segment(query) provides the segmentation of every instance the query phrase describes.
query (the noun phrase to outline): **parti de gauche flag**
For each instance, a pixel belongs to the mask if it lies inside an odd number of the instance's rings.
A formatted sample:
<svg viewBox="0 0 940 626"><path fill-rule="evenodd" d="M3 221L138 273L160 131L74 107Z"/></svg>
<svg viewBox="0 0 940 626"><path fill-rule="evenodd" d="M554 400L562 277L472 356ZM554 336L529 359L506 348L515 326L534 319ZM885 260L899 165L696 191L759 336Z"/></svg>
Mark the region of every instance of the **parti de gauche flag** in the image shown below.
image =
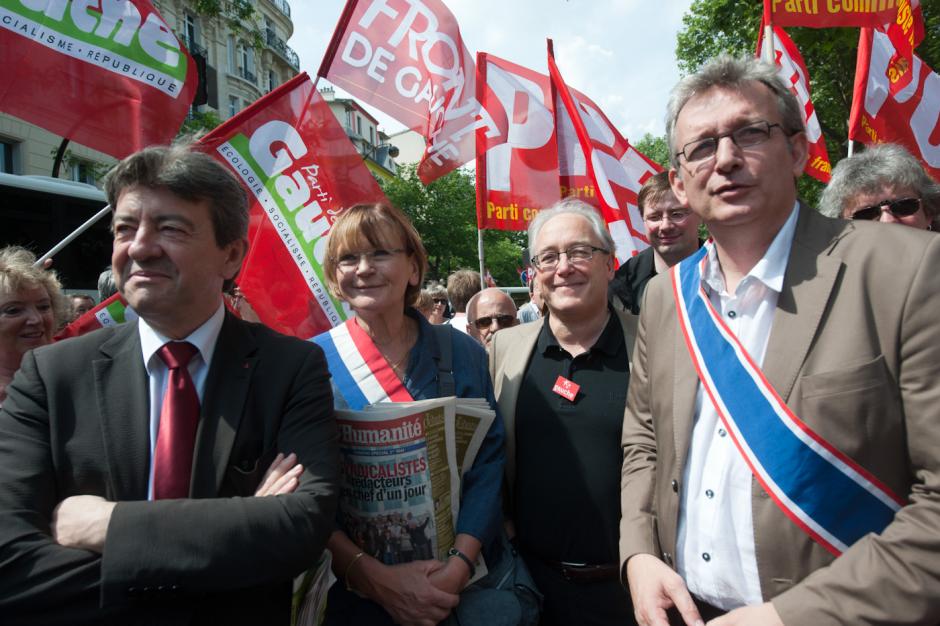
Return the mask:
<svg viewBox="0 0 940 626"><path fill-rule="evenodd" d="M550 52L548 56L549 73L555 93L556 103L555 107L559 153L561 184L563 195L574 195L598 208L602 213L616 245L616 258L621 264L650 245L637 205L637 194L647 178L662 170L660 166L631 146L596 104L581 93L567 87Z"/></svg>
<svg viewBox="0 0 940 626"><path fill-rule="evenodd" d="M798 99L803 108L803 116L809 147L809 156L804 172L824 183L828 183L831 177L831 165L820 125L811 98L809 75L801 54L791 39L781 27L774 26L773 48L775 62L778 68L778 75ZM757 56L763 59L765 50L771 42L764 38L763 24L758 37Z"/></svg>
<svg viewBox="0 0 940 626"><path fill-rule="evenodd" d="M490 114L498 131L495 135L481 128L477 133L477 161L476 166L477 220L479 229L525 230L537 211L554 203L560 198L558 160L552 93L548 77L490 54L479 53L477 59L477 98Z"/></svg>
<svg viewBox="0 0 940 626"><path fill-rule="evenodd" d="M940 84L940 76L914 55L912 66L912 81L897 94L892 94L886 70L896 52L887 34L874 29L864 28L860 34L853 100L849 123L849 138L867 144L887 142L901 144L920 160L934 179L940 180Z"/></svg>
<svg viewBox="0 0 940 626"><path fill-rule="evenodd" d="M179 130L191 103L198 81L193 59L148 0L127 0L123 2L86 2L58 0L0 0L0 110L57 134L120 159L151 144L167 144Z"/></svg>
<svg viewBox="0 0 940 626"><path fill-rule="evenodd" d="M248 190L250 205L249 253L236 282L263 323L281 332L308 339L346 320L350 309L328 292L323 271L328 232L340 212L358 203L388 202L334 115L305 72L301 73L234 116L200 140L200 146L234 172Z"/></svg>
<svg viewBox="0 0 940 626"><path fill-rule="evenodd" d="M426 184L472 160L475 155L475 130L480 127L496 134L496 127L476 98L475 69L472 55L464 44L455 18L441 0L348 0L318 73L357 98L376 107L424 137L427 144L424 156L418 167L419 178Z"/></svg>

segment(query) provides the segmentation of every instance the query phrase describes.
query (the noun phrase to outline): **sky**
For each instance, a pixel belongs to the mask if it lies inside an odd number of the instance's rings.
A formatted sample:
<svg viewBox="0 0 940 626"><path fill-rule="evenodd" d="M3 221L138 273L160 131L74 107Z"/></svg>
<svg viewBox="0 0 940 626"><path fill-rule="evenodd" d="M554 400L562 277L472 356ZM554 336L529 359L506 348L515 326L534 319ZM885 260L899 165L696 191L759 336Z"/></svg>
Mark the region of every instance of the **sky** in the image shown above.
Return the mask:
<svg viewBox="0 0 940 626"><path fill-rule="evenodd" d="M556 61L567 84L583 92L597 103L628 140L637 141L647 133L664 134L663 119L668 93L679 77L675 59L675 44L682 17L693 0L442 0L456 17L464 42L472 54L484 51L547 75L546 38L553 38ZM292 0L290 4L295 30L288 43L299 55L301 68L314 78L346 0ZM397 132L405 126L367 105L387 133Z"/></svg>

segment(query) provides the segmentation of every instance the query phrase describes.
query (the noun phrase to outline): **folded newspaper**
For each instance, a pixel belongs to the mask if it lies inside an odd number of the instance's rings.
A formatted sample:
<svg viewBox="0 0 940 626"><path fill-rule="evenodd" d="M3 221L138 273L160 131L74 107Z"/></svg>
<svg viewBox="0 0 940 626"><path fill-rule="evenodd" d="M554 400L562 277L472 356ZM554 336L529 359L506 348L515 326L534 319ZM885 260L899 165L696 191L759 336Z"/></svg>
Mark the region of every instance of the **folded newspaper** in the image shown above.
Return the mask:
<svg viewBox="0 0 940 626"><path fill-rule="evenodd" d="M397 403L386 402L369 405L360 411L336 410L340 438L341 468L339 510L340 521L350 538L366 553L388 565L428 559L446 559L448 550L454 546L456 523L459 512L462 477L471 466L496 415L484 398L457 398L452 397ZM327 595L316 587L333 582L323 571L323 562L312 577L320 584L307 585L301 593L303 606L295 623L301 626L314 626L321 623ZM482 557L477 562L473 582L487 573Z"/></svg>

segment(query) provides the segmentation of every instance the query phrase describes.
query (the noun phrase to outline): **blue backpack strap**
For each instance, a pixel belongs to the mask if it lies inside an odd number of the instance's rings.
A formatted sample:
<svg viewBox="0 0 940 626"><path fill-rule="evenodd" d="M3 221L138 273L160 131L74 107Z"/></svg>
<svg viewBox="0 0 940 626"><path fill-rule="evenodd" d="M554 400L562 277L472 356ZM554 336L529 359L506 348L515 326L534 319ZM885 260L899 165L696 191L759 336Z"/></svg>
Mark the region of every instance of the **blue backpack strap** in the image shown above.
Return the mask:
<svg viewBox="0 0 940 626"><path fill-rule="evenodd" d="M453 332L458 332L448 325L432 325L433 335L437 344L438 350L437 367L438 365L438 389L439 397L456 396L456 386L453 371L453 352L451 334Z"/></svg>

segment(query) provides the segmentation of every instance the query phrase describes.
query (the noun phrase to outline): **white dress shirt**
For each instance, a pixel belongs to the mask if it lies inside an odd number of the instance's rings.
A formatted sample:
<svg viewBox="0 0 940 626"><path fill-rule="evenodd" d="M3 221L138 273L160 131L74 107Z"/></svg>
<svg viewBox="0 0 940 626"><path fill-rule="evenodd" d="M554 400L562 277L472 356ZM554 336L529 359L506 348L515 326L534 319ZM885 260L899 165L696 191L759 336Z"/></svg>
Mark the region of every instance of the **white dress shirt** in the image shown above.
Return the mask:
<svg viewBox="0 0 940 626"><path fill-rule="evenodd" d="M172 341L155 330L141 316L138 325L144 363L149 379L149 397L150 463L148 485L148 499L153 500L153 458L159 427L162 404L166 388L169 370L157 351L165 344ZM216 312L192 333L182 340L192 344L199 350L191 359L187 368L195 386L201 405L203 398L206 378L216 344L224 319L225 311L224 306L221 302Z"/></svg>
<svg viewBox="0 0 940 626"><path fill-rule="evenodd" d="M468 324L466 313L455 313L449 322L454 329L459 331L465 334L469 334L467 326Z"/></svg>
<svg viewBox="0 0 940 626"><path fill-rule="evenodd" d="M677 569L693 596L723 610L762 603L762 599L755 550L752 510L752 473L722 424L714 407L699 382L696 396L695 419L687 461L684 469L677 542ZM727 293L715 247L710 247L702 278L711 303L757 364L763 363L778 297L782 287L797 220L798 204L761 259L740 282L733 294Z"/></svg>

